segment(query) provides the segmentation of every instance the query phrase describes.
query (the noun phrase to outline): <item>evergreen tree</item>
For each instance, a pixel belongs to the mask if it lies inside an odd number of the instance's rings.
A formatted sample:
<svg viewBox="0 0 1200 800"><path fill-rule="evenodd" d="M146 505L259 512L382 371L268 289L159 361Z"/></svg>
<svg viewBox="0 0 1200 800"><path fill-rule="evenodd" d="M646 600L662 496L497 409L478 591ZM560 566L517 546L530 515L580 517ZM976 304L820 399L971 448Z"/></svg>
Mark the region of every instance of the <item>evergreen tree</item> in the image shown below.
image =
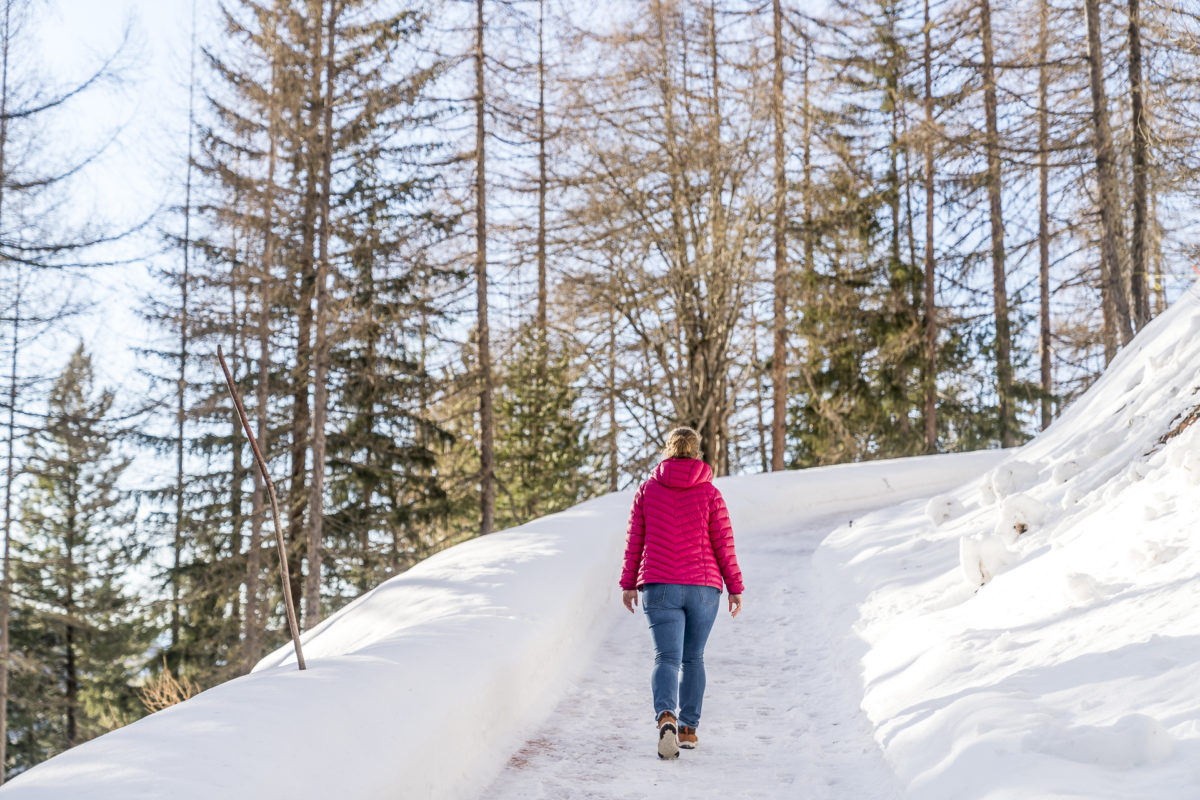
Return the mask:
<svg viewBox="0 0 1200 800"><path fill-rule="evenodd" d="M911 204L904 204L913 178L908 162L905 77L910 67L900 5L885 0L869 4L839 3L841 54L826 66L825 90L840 101L832 110L805 103L828 153L820 184L807 192L814 207L805 236L812 239L799 337L807 343L799 387L802 404L795 408L796 448L793 463L804 466L870 458L912 455L923 450L922 429L916 422L921 409L920 374L922 363L920 318L922 273L906 243L911 238Z"/></svg>
<svg viewBox="0 0 1200 800"><path fill-rule="evenodd" d="M22 534L16 560L12 638L17 667L12 679L10 765L16 772L138 716L140 708L132 685L149 646L148 629L122 581L139 556L127 539L133 517L131 503L116 484L129 461L116 453L121 434L110 421L113 393L95 390L91 360L81 346L51 389L46 429L30 439L27 471L33 478L22 499L20 522Z"/></svg>
<svg viewBox="0 0 1200 800"><path fill-rule="evenodd" d="M500 527L510 527L566 508L580 501L588 492L588 474L597 472L597 467L586 438L587 419L581 412L573 382L573 371L567 351L561 345L554 349L542 336L535 321L519 327L514 353L504 365L501 386L497 399L499 511Z"/></svg>
<svg viewBox="0 0 1200 800"><path fill-rule="evenodd" d="M391 275L372 247L364 245L351 259L356 274L347 312L353 332L332 353L333 374L337 382L337 403L330 413L333 425L328 444L330 511L327 518L330 558L327 567L336 592L347 586L357 595L429 554L429 530L449 515L449 501L437 464L440 450L454 438L430 413L423 399L429 396L434 379L426 371L419 343L405 333L411 324L404 313L416 303L414 292L419 266Z"/></svg>

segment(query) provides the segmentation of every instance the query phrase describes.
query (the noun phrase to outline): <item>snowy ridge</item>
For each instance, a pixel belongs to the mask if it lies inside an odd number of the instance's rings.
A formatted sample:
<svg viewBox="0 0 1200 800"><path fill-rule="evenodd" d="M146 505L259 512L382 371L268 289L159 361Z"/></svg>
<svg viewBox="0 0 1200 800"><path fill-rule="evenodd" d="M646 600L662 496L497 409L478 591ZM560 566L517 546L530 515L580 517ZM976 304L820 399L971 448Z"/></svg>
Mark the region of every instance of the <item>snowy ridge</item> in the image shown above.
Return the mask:
<svg viewBox="0 0 1200 800"><path fill-rule="evenodd" d="M619 604L618 580L631 492L622 492L594 500L512 530L467 542L432 557L364 595L303 636L308 672L296 672L290 643L264 659L251 674L205 692L188 701L64 753L5 785L0 794L17 798L255 798L462 798L478 796L545 717L617 620L638 626L638 637L646 637L643 620L628 617ZM996 463L995 452L841 466L789 473L721 479L718 484L727 499L740 544L769 529L934 492ZM622 692L645 692L643 675L633 684L614 688ZM748 577L748 598L756 591L752 575Z"/></svg>
<svg viewBox="0 0 1200 800"><path fill-rule="evenodd" d="M1200 407L1200 289L1195 287L1126 347L1102 378L1041 436L1011 453L995 469L956 491L863 518L830 534L814 557L827 589L852 609L837 626L854 632L842 641L845 654L862 675L865 710L875 727L875 737L908 796L925 800L984 798L1194 798L1200 792L1200 613L1200 545L1194 535L1200 515L1200 424L1191 425Z"/></svg>

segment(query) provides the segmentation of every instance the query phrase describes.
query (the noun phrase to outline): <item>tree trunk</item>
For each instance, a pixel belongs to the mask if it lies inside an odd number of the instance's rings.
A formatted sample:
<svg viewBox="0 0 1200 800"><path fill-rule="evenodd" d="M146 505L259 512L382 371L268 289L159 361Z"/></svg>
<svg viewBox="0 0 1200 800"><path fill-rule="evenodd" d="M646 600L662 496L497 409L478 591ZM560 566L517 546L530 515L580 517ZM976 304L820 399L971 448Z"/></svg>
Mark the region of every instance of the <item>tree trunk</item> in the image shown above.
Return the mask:
<svg viewBox="0 0 1200 800"><path fill-rule="evenodd" d="M262 531L267 512L264 481L255 468L252 501L252 518L246 570L246 603L244 617L243 671L249 673L261 656L261 626L259 601L261 565ZM258 441L266 448L268 427L267 410L269 399L269 332L270 296L268 274L272 249L269 231L264 249L263 275L260 279L260 306L257 330L259 351L256 393L256 424ZM271 200L267 201L268 208L264 225L270 227ZM269 160L273 161L274 149L272 144ZM268 183L268 194L272 191ZM273 173L268 180L273 181Z"/></svg>
<svg viewBox="0 0 1200 800"><path fill-rule="evenodd" d="M934 146L935 124L933 115L931 21L928 0L924 0L923 74L924 80L924 114L925 130L923 140L925 173L924 178L925 200L924 285L924 392L923 409L925 453L935 453L937 449L936 393L937 389L937 341L936 286L934 237L935 208L934 186Z"/></svg>
<svg viewBox="0 0 1200 800"><path fill-rule="evenodd" d="M817 333L810 316L814 315L817 299L815 253L815 197L812 166L812 147L813 131L809 73L811 56L811 44L807 34L804 38L802 73L802 106L804 119L802 137L802 175L803 231L802 236L803 262L799 306L802 310L802 337L807 343L808 350L798 359L802 380L810 386L811 362L813 350L810 339ZM809 403L818 400L809 392Z"/></svg>
<svg viewBox="0 0 1200 800"><path fill-rule="evenodd" d="M805 283L808 290L801 300L806 309L813 300L812 291L815 286L815 221L814 210L815 200L812 173L812 140L813 128L811 115L809 71L811 54L810 39L806 35L804 43L802 78L803 82L804 138L802 154L802 161L804 196L804 265Z"/></svg>
<svg viewBox="0 0 1200 800"><path fill-rule="evenodd" d="M772 381L771 470L776 471L785 469L787 385L787 263L785 230L786 226L786 185L783 104L783 25L781 0L773 0L773 63L772 112L774 131L774 271Z"/></svg>
<svg viewBox="0 0 1200 800"><path fill-rule="evenodd" d="M257 438L263 448L267 447L270 368L270 316L272 303L271 280L275 247L273 227L280 87L278 73L279 56L277 35L279 0L274 1L270 20L269 53L272 68L268 115L268 166L263 201L263 255L259 279L260 303L257 330L259 352L256 394L256 416ZM250 545L247 560L247 599L244 619L245 635L243 669L248 673L261 657L261 626L259 604L259 588L261 568L262 527L265 523L267 512L264 481L258 470L254 470L254 486Z"/></svg>
<svg viewBox="0 0 1200 800"><path fill-rule="evenodd" d="M65 656L64 689L66 724L66 746L70 748L78 744L78 693L79 689L77 668L74 615L75 617L74 596L75 588L74 535L76 504L77 500L74 491L68 489L67 527L64 544L65 577L64 582L64 636Z"/></svg>
<svg viewBox="0 0 1200 800"><path fill-rule="evenodd" d="M1149 193L1151 206L1149 218L1153 223L1153 228L1147 231L1147 239L1152 232L1154 239L1152 246L1148 248L1149 252L1154 254L1153 264L1154 276L1153 287L1155 299L1154 315L1158 315L1164 312L1167 306L1162 268L1161 245L1161 229L1157 222L1157 194L1152 184Z"/></svg>
<svg viewBox="0 0 1200 800"><path fill-rule="evenodd" d="M244 520L243 497L243 483L246 475L242 460L242 447L240 421L235 406L231 420L231 443L232 453L230 495L230 553L235 562L242 557ZM232 239L232 251L234 255L230 277L232 336L232 353L237 354L239 362L245 347L244 336L244 319L238 312L237 300L240 283L237 235L235 230ZM242 627L241 582L239 580L236 592L231 601L231 618L239 633ZM232 367L235 375L238 361ZM245 256L249 258L249 247Z"/></svg>
<svg viewBox="0 0 1200 800"><path fill-rule="evenodd" d="M537 273L537 338L539 345L538 363L539 375L544 381L546 371L547 311L546 201L547 195L547 172L545 106L544 16L545 0L539 0L538 41L538 104L536 116L538 147L538 222L536 247Z"/></svg>
<svg viewBox="0 0 1200 800"><path fill-rule="evenodd" d="M1116 349L1115 335L1120 335L1121 344L1129 343L1133 334L1121 263L1119 244L1123 237L1119 195L1112 138L1108 114L1106 90L1104 84L1103 59L1098 0L1085 0L1085 7L1091 94L1093 110L1092 119L1095 135L1094 144L1101 223L1101 253L1104 306L1106 317L1111 319L1115 334L1106 335L1106 360L1110 361Z"/></svg>
<svg viewBox="0 0 1200 800"><path fill-rule="evenodd" d="M902 198L899 159L905 136L901 126L904 98L901 90L900 57L898 51L895 10L889 11L886 34L890 50L886 67L887 102L889 113L889 136L887 182L887 192L891 223L887 280L889 285L891 310L902 327L899 333L907 339L910 332L906 328L915 310L915 282L909 276L911 267L905 267L902 257L902 244L905 222L901 217ZM895 393L895 410L892 423L899 429L906 450L912 438L912 428L908 410L910 401L909 372L904 362L908 344L904 342L904 351L898 352L888 368L890 382Z"/></svg>
<svg viewBox="0 0 1200 800"><path fill-rule="evenodd" d="M12 581L10 556L12 519L12 489L15 476L14 452L16 439L15 419L21 302L21 275L19 265L14 283L15 290L8 405L5 503L4 507L3 562L0 590L0 787L4 783L6 772L8 735L7 716L10 652L9 626ZM0 41L0 221L3 220L4 191L7 179L6 145L7 141L7 116L8 60L12 0L5 0L3 29Z"/></svg>
<svg viewBox="0 0 1200 800"><path fill-rule="evenodd" d="M484 63L484 0L476 0L476 28L475 61L476 94L475 101L476 120L475 185L476 217L476 246L475 269L477 305L477 353L479 373L480 411L480 469L481 503L480 534L488 534L494 529L495 503L493 381L491 365L488 317L486 233L486 178L485 174L486 152Z"/></svg>
<svg viewBox="0 0 1200 800"><path fill-rule="evenodd" d="M608 476L609 492L616 492L619 487L619 469L618 432L616 408L617 399L616 370L617 355L616 336L616 313L612 272L616 270L613 264L610 273L610 288L608 305L608 367L607 371L608 383L607 412L609 425L608 446Z"/></svg>
<svg viewBox="0 0 1200 800"><path fill-rule="evenodd" d="M1133 324L1140 330L1150 319L1149 297L1147 283L1147 166L1148 132L1144 112L1139 0L1128 0L1129 75L1131 95L1133 208L1133 227L1131 239L1131 259L1130 272Z"/></svg>
<svg viewBox="0 0 1200 800"><path fill-rule="evenodd" d="M1053 383L1051 356L1051 330L1049 296L1049 238L1048 151L1048 17L1049 11L1048 0L1040 0L1039 7L1037 133L1039 202L1038 244L1039 264L1040 330L1039 342L1041 387L1042 391L1040 421L1041 429L1045 431L1052 419L1052 405Z"/></svg>
<svg viewBox="0 0 1200 800"><path fill-rule="evenodd" d="M192 55L190 64L187 162L185 170L185 189L183 255L183 270L180 282L181 300L179 326L180 341L176 417L176 478L173 556L170 643L171 650L178 646L180 633L180 572L183 542L184 492L184 461L187 381L186 374L189 338L188 295L190 276L190 221L194 131L195 43L195 4L193 1L192 40Z"/></svg>
<svg viewBox="0 0 1200 800"><path fill-rule="evenodd" d="M171 633L170 646L173 650L179 643L181 618L180 599L180 571L183 545L184 489L184 458L186 411L186 400L189 321L188 295L190 276L190 222L194 133L195 56L196 38L196 4L193 0L192 10L189 79L188 130L187 161L185 172L184 234L183 241L183 271L180 283L181 300L179 325L180 341L176 420L176 503L174 523L171 618Z"/></svg>
<svg viewBox="0 0 1200 800"><path fill-rule="evenodd" d="M311 628L321 619L320 594L326 449L325 429L328 398L327 380L329 365L328 325L329 309L328 283L330 277L329 254L331 202L332 150L332 113L334 97L336 23L339 9L338 0L331 0L327 22L324 65L325 89L322 101L322 128L321 183L319 251L316 280L316 340L314 356L314 409L312 439L312 478L310 487L308 516L309 530L307 549L308 565L305 587L305 628ZM325 0L317 0L323 7Z"/></svg>
<svg viewBox="0 0 1200 800"><path fill-rule="evenodd" d="M1112 298L1112 293L1107 278L1112 268L1109 254L1102 246L1100 254L1101 292L1102 320L1102 340L1106 365L1115 358L1118 349L1117 338L1117 325L1115 313L1115 303Z"/></svg>
<svg viewBox="0 0 1200 800"><path fill-rule="evenodd" d="M4 526L2 586L0 586L0 786L4 782L7 753L7 715L10 651L9 622L11 607L12 573L11 568L12 488L16 476L14 454L16 438L15 417L21 302L21 276L18 268L15 284L16 290L12 334L12 349L9 374L10 382L8 397L8 419L7 423L8 445L6 457L6 480L4 504ZM3 182L3 148L4 124L0 121L0 186ZM6 3L5 50L7 42L7 12L10 4ZM4 101L0 96L0 119L4 113Z"/></svg>
<svg viewBox="0 0 1200 800"><path fill-rule="evenodd" d="M309 21L312 26L309 48L312 64L307 97L312 109L303 133L304 190L301 214L301 245L297 265L300 289L297 322L297 342L294 374L290 481L288 494L289 568L293 601L297 618L301 615L300 603L304 586L300 558L307 551L309 530L306 524L306 510L309 498L305 477L312 419L309 402L310 368L313 357L312 331L314 324L313 302L317 284L314 250L317 214L320 204L318 189L321 167L320 147L321 113L322 42L324 25L324 3L318 0L309 4L316 12Z"/></svg>
<svg viewBox="0 0 1200 800"><path fill-rule="evenodd" d="M983 79L986 129L985 140L993 280L993 300L996 334L997 385L1000 441L1003 448L1016 444L1014 410L1012 406L1012 392L1011 339L1006 279L1004 235L1002 207L1002 190L997 113L997 101L994 71L994 53L989 0L980 0L980 31L983 55Z"/></svg>
<svg viewBox="0 0 1200 800"><path fill-rule="evenodd" d="M767 428L764 413L765 401L763 387L763 377L759 372L759 359L758 340L759 324L758 320L751 318L750 325L751 363L755 365L754 370L756 425L759 442L758 450L761 460L761 471L765 473L772 470L768 455Z"/></svg>

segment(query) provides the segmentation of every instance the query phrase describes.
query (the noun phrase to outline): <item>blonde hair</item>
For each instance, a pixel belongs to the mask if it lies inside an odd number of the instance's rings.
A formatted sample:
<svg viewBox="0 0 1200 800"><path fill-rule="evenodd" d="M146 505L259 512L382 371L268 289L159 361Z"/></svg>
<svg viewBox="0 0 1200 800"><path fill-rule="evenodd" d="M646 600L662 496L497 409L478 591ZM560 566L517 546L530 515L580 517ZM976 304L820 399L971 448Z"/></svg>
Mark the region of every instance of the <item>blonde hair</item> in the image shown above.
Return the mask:
<svg viewBox="0 0 1200 800"><path fill-rule="evenodd" d="M662 453L662 458L700 458L700 437L696 431L688 427L679 427L672 430L668 435Z"/></svg>

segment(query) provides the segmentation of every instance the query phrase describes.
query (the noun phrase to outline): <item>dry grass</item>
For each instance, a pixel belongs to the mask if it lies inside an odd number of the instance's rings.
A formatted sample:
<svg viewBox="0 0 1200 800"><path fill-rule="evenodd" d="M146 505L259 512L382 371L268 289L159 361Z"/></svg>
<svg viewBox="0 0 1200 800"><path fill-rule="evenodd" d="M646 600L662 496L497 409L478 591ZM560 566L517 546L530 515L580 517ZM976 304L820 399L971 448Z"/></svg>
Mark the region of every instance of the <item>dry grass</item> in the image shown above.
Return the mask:
<svg viewBox="0 0 1200 800"><path fill-rule="evenodd" d="M171 706L183 701L198 693L199 689L198 685L186 678L177 678L167 666L164 657L163 668L159 673L148 680L138 691L139 699L150 714Z"/></svg>

